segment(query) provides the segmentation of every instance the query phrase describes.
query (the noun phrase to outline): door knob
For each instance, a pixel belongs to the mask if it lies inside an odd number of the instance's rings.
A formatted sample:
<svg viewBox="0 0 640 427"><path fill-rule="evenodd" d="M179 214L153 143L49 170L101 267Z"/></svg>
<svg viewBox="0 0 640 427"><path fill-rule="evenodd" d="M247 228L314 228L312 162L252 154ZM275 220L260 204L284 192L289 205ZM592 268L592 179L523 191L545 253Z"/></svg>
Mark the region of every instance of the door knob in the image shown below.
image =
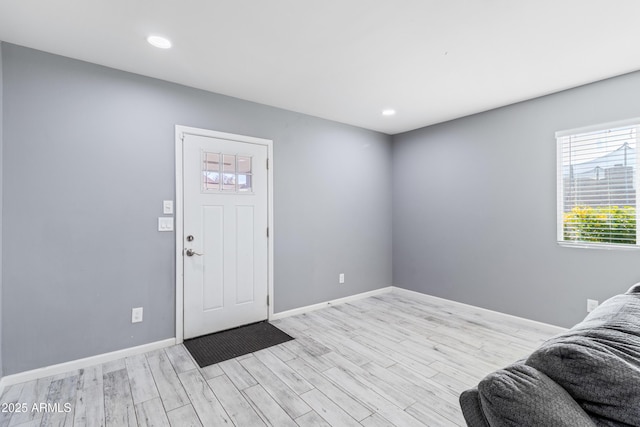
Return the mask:
<svg viewBox="0 0 640 427"><path fill-rule="evenodd" d="M197 256L201 256L204 254L198 253L196 252L191 249L187 249L186 251L186 255L190 257L195 255Z"/></svg>

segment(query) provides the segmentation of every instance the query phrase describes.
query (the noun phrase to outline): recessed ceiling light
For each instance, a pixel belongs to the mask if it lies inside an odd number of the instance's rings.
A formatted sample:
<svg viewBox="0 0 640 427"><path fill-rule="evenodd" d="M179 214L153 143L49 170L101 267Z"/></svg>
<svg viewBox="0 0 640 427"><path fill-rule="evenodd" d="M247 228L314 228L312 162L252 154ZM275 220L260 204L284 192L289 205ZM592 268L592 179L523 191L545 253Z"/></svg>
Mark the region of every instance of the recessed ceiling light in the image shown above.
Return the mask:
<svg viewBox="0 0 640 427"><path fill-rule="evenodd" d="M149 36L147 39L148 43L155 47L163 49L168 49L172 46L171 42L167 39L163 37L157 36Z"/></svg>
<svg viewBox="0 0 640 427"><path fill-rule="evenodd" d="M392 116L396 114L396 111L393 109L386 109L382 111L382 115L385 116Z"/></svg>

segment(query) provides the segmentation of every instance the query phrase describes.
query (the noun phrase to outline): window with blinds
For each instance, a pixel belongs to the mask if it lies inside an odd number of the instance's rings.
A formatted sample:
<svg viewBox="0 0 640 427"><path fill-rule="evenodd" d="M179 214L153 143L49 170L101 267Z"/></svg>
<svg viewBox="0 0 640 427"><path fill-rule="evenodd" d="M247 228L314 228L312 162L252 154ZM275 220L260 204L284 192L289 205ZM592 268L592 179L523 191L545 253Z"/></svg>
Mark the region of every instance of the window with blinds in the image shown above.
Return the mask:
<svg viewBox="0 0 640 427"><path fill-rule="evenodd" d="M639 158L636 154L640 119L636 119L594 127L556 133L558 148L558 241L567 245L613 247L638 247L639 240L636 225L637 176Z"/></svg>

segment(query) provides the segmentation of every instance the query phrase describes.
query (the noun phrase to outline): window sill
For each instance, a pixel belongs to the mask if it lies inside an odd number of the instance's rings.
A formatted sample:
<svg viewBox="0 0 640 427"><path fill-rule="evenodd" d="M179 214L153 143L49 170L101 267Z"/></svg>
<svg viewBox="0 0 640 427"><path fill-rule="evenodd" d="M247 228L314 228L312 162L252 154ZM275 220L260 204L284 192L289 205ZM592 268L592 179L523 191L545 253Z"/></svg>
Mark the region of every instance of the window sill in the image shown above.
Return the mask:
<svg viewBox="0 0 640 427"><path fill-rule="evenodd" d="M581 242L575 243L571 242L557 241L558 245L564 247L586 249L614 250L630 251L639 250L640 246L636 244L636 245L609 244L601 243L591 243Z"/></svg>

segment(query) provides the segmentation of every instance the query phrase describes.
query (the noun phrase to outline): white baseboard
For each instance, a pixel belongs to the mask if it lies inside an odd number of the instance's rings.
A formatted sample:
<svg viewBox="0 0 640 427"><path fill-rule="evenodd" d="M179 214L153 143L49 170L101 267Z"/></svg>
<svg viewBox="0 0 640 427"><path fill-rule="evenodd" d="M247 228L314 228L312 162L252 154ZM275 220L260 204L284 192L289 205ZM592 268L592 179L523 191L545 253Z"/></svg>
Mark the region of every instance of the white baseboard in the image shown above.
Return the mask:
<svg viewBox="0 0 640 427"><path fill-rule="evenodd" d="M275 320L291 316L302 314L327 307L333 305L342 304L353 301L385 293L391 292L393 287L389 285L389 287L382 288L345 297L324 302L302 307L273 314L270 320Z"/></svg>
<svg viewBox="0 0 640 427"><path fill-rule="evenodd" d="M426 294L420 292L392 286L392 292L414 298L422 299L428 302L439 303L444 303L469 310L489 313L498 317L508 318L516 321L519 323L524 324L541 329L548 333L555 334L564 332L568 329L562 327L541 322L504 313L476 306L455 301Z"/></svg>
<svg viewBox="0 0 640 427"><path fill-rule="evenodd" d="M75 370L87 368L98 364L102 364L122 358L136 355L152 351L171 346L176 344L176 338L172 338L164 340L102 354L36 369L6 376L0 379L0 396L5 387L11 385L56 375Z"/></svg>

